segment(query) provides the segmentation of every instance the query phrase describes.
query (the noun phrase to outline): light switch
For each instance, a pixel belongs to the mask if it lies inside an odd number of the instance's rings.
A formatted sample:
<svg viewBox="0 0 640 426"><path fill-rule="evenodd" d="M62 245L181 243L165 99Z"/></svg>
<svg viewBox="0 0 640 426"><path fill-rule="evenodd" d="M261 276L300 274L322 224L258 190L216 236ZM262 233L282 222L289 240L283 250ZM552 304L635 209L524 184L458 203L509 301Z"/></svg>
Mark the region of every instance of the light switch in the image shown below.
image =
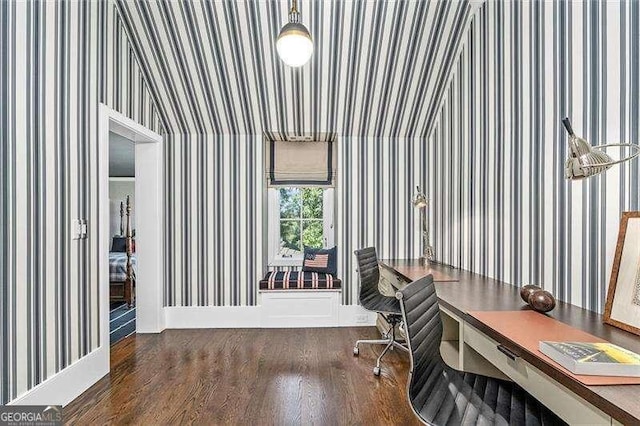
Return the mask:
<svg viewBox="0 0 640 426"><path fill-rule="evenodd" d="M75 219L72 221L71 228L72 240L77 240L82 238L82 221L79 219Z"/></svg>
<svg viewBox="0 0 640 426"><path fill-rule="evenodd" d="M76 219L72 221L71 228L72 240L86 239L88 230L87 221L86 219Z"/></svg>
<svg viewBox="0 0 640 426"><path fill-rule="evenodd" d="M80 222L81 226L80 227L80 237L83 239L87 239L88 228L86 219L81 219Z"/></svg>

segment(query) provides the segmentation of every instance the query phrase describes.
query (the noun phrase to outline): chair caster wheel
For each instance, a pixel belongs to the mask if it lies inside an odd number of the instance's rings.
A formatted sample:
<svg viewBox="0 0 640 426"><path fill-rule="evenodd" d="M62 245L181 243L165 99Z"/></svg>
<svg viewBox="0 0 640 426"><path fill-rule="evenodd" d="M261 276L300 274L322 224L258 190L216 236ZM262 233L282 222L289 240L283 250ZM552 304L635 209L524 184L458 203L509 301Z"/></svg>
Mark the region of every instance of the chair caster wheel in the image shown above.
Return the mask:
<svg viewBox="0 0 640 426"><path fill-rule="evenodd" d="M354 356L358 356L359 354L359 349L358 347L354 347L353 350L353 354Z"/></svg>
<svg viewBox="0 0 640 426"><path fill-rule="evenodd" d="M377 366L373 368L373 372L375 376L380 376L381 372L381 371L380 367L377 367Z"/></svg>

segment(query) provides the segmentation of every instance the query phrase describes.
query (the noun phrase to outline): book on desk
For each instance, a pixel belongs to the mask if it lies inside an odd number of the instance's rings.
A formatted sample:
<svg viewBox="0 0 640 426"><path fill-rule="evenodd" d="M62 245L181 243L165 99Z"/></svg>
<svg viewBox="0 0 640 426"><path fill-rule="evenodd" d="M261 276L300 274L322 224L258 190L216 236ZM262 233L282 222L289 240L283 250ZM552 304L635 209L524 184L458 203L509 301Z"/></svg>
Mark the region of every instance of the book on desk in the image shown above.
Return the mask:
<svg viewBox="0 0 640 426"><path fill-rule="evenodd" d="M623 376L640 377L640 355L616 345L603 342L564 342L540 341L540 351L573 373L578 374L604 376Z"/></svg>

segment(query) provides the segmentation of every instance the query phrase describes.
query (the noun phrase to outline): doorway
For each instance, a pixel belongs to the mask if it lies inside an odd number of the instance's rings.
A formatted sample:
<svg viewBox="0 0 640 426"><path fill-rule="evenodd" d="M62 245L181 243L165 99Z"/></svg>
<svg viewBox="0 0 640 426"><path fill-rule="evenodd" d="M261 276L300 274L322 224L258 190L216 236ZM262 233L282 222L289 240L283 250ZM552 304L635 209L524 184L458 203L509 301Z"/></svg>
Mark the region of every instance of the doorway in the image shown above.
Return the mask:
<svg viewBox="0 0 640 426"><path fill-rule="evenodd" d="M109 214L110 230L109 273L110 307L109 317L110 339L110 346L135 333L135 286L137 267L136 235L135 186L135 163L134 142L110 131L109 148L110 153L109 164Z"/></svg>
<svg viewBox="0 0 640 426"><path fill-rule="evenodd" d="M163 304L163 266L164 262L163 201L163 153L161 136L105 105L101 103L99 107L100 124L98 148L99 152L98 170L100 202L99 211L99 235L100 307L100 335L102 348L110 348L110 300L109 253L112 242L110 226L109 187L109 147L110 133L133 143L135 166L134 194L135 198L132 207L136 217L145 219L139 220L134 224L136 253L135 313L136 333L158 333L164 330L165 326ZM107 366L109 351L105 351Z"/></svg>

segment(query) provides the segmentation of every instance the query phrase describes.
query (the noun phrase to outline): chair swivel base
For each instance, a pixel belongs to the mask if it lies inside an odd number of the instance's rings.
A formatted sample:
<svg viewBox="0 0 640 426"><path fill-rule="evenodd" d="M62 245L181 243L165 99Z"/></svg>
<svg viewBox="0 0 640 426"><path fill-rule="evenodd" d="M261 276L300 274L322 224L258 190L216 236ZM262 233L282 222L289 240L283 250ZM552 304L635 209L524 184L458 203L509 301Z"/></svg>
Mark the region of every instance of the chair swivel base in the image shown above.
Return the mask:
<svg viewBox="0 0 640 426"><path fill-rule="evenodd" d="M390 329L383 335L384 339L376 339L358 340L353 349L354 356L359 356L359 344L375 344L386 345L382 352L377 358L376 365L373 369L374 376L380 376L381 372L380 362L389 350L393 350L394 348L398 348L409 353L409 348L396 340L395 327L400 321L398 321L393 317L385 318L390 325Z"/></svg>

